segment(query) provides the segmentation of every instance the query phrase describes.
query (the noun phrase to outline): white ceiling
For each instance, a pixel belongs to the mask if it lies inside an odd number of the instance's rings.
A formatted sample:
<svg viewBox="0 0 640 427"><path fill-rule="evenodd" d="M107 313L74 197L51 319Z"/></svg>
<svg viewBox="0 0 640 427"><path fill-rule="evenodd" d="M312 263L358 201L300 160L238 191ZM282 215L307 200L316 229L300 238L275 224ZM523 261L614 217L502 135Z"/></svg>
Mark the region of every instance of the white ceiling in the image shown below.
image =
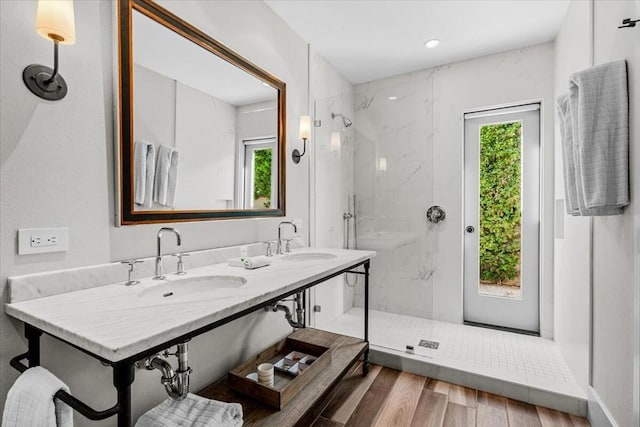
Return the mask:
<svg viewBox="0 0 640 427"><path fill-rule="evenodd" d="M359 83L545 42L555 39L569 4L569 0L378 0L265 0L267 4L339 71L353 83ZM423 42L433 38L441 39L440 45L434 49L426 49Z"/></svg>
<svg viewBox="0 0 640 427"><path fill-rule="evenodd" d="M152 70L200 91L211 95L235 106L247 105L277 98L277 90L270 86L264 85L262 81L220 58L189 40L138 12L134 10L133 17L133 55L135 63Z"/></svg>

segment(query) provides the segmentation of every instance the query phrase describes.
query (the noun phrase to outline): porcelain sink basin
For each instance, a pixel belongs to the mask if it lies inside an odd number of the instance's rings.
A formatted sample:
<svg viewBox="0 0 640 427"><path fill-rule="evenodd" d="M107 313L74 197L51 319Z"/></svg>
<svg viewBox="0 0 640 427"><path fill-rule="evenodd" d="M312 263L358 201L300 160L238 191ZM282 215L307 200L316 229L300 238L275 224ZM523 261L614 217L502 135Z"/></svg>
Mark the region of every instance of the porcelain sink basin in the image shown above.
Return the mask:
<svg viewBox="0 0 640 427"><path fill-rule="evenodd" d="M206 297L205 294L219 290L240 288L248 282L245 278L238 276L210 275L211 276L186 277L170 281L141 290L137 296L143 299L153 301L171 302L171 300L182 299L186 299Z"/></svg>
<svg viewBox="0 0 640 427"><path fill-rule="evenodd" d="M302 252L298 253L295 253L283 256L283 261L299 261L297 262L307 261L328 260L337 258L337 256L333 254L329 253L319 252Z"/></svg>

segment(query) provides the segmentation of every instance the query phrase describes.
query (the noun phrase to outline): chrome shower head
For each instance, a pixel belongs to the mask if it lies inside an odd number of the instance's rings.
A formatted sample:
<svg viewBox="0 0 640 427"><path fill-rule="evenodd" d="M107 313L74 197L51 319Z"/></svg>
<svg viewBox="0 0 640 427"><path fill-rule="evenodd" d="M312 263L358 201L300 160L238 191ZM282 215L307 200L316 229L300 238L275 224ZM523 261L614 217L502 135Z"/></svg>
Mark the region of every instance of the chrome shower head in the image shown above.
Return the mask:
<svg viewBox="0 0 640 427"><path fill-rule="evenodd" d="M342 114L340 113L334 113L332 111L331 115L331 118L334 119L337 117L343 118L342 119L343 123L345 127L349 127L353 124L351 120Z"/></svg>

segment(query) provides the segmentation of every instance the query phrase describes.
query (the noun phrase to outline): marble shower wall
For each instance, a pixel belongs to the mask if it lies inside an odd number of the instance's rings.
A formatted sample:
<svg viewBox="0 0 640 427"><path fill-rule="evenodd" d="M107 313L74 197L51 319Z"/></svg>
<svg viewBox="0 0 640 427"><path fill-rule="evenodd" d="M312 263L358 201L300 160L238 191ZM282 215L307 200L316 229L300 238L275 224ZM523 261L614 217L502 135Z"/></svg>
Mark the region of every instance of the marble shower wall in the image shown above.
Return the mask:
<svg viewBox="0 0 640 427"><path fill-rule="evenodd" d="M433 200L433 99L433 70L426 70L385 79L356 86L355 101L355 130L356 152L354 165L357 202L358 248L377 250L378 254L372 263L370 302L372 309L427 318L432 318L433 296L433 276L434 268L432 227L425 221L425 214ZM356 288L359 294L363 288Z"/></svg>
<svg viewBox="0 0 640 427"><path fill-rule="evenodd" d="M359 248L377 250L379 255L372 262L371 305L373 309L457 323L462 323L463 231L463 113L470 110L526 101L542 102L542 220L541 331L544 337L552 337L553 309L552 281L553 167L553 43L546 43L357 85L355 89L355 150L354 164L358 222ZM426 222L425 215L430 205L441 205L447 212L447 220L436 225ZM356 306L363 288L357 288Z"/></svg>

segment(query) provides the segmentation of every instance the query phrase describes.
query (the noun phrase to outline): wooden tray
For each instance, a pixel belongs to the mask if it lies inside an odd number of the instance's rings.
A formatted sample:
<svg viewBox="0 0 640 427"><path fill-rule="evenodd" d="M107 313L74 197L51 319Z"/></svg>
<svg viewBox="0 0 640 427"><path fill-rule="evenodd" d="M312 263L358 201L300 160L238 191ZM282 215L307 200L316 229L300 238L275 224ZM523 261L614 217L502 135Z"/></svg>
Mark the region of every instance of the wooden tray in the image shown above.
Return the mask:
<svg viewBox="0 0 640 427"><path fill-rule="evenodd" d="M232 390L251 397L279 410L299 393L304 393L303 388L319 373L331 363L331 353L328 348L288 337L266 349L253 358L229 372L228 377L229 386ZM257 372L257 366L263 363L270 363L274 364L292 351L300 352L317 358L310 366L296 376L276 370L274 372L274 387L264 385L245 377L250 373Z"/></svg>

